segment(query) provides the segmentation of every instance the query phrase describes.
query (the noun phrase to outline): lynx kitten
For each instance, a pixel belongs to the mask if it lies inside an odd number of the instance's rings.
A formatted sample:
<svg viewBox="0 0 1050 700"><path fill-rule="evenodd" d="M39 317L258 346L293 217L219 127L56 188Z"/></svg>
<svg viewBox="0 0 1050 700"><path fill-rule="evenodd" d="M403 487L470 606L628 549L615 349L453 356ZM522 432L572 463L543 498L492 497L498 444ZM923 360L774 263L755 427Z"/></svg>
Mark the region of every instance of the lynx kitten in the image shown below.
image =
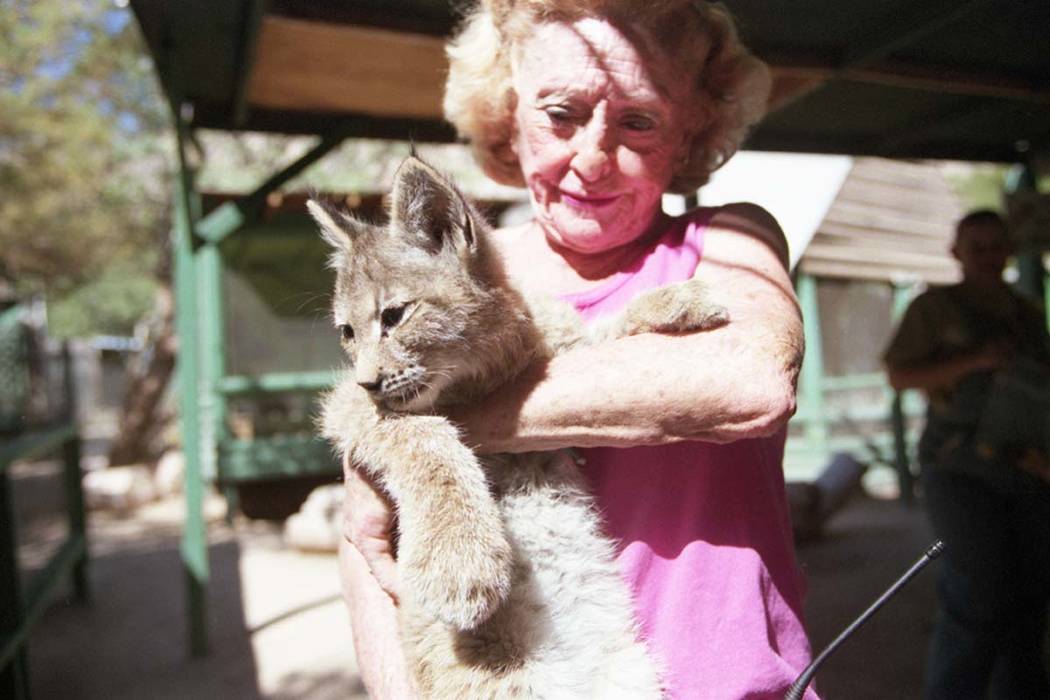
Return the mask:
<svg viewBox="0 0 1050 700"><path fill-rule="evenodd" d="M441 415L441 409L495 391L530 363L599 336L705 329L726 322L725 311L706 303L704 289L695 281L647 292L601 331L585 332L572 308L552 300L526 298L510 286L483 220L452 185L421 160L411 157L400 166L391 197L391 220L385 228L367 224L312 200L307 206L334 252L330 261L337 274L333 303L334 318L351 365L323 405L323 433L354 463L364 467L393 500L399 517L400 624L405 653L422 697L456 700L478 698L659 698L662 694L658 670L639 639L629 594L615 567L613 545L601 532L599 518L575 464L565 451L479 457L461 442L456 427Z"/></svg>

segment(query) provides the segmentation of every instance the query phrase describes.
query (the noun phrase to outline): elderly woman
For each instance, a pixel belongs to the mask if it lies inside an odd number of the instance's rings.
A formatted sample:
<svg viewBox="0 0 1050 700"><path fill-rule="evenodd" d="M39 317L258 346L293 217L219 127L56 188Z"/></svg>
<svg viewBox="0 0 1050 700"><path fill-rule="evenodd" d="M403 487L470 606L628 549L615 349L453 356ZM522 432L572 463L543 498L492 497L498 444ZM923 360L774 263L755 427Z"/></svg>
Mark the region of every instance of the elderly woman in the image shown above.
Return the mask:
<svg viewBox="0 0 1050 700"><path fill-rule="evenodd" d="M528 188L534 216L525 224L500 230L492 237L517 285L559 295L589 320L616 311L640 291L697 276L707 282L730 312L731 323L715 331L675 336L644 334L570 352L525 372L512 385L454 417L480 452L511 452L580 447L608 531L622 545L617 559L634 598L646 643L665 667L671 698L778 698L810 659L802 621L802 589L794 557L781 468L786 422L794 410L794 388L802 351L801 322L786 268L786 245L775 220L755 205L736 204L669 217L660 210L664 191L691 192L734 152L749 127L763 114L769 73L740 45L730 19L719 5L690 0L488 0L472 12L451 44L445 114L471 143L485 172L499 182ZM348 469L347 528L349 542L342 553L344 581L362 674L374 697L400 698L412 695L395 634L396 564L390 555L391 510L372 487Z"/></svg>

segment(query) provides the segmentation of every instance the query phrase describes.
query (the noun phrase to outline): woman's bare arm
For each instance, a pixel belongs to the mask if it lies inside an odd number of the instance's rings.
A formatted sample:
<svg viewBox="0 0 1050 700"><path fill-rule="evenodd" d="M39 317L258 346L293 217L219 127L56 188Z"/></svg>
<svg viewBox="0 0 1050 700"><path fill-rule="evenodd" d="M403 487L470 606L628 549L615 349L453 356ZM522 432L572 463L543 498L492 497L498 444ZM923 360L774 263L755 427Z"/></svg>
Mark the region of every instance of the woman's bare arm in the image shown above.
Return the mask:
<svg viewBox="0 0 1050 700"><path fill-rule="evenodd" d="M402 649L398 632L397 593L398 577L391 536L394 525L394 514L390 502L351 465L344 463L344 541L340 543L339 564L344 600L349 610L356 656L363 683L373 699L410 700L416 696Z"/></svg>
<svg viewBox="0 0 1050 700"><path fill-rule="evenodd" d="M696 275L710 286L713 299L729 308L731 323L710 332L674 336L643 334L569 352L529 369L513 383L483 401L454 413L453 418L463 425L469 442L481 451L500 452L556 449L561 447L626 446L696 440L723 442L771 434L782 427L795 410L794 392L803 349L801 317L786 268L786 245L777 223L764 210L751 204L726 206L713 219L706 234L704 254Z"/></svg>
<svg viewBox="0 0 1050 700"><path fill-rule="evenodd" d="M355 653L362 679L371 699L410 700L416 696L400 643L397 611L393 599L374 576L369 565L354 545L347 541L340 543L339 561L344 597L350 613Z"/></svg>

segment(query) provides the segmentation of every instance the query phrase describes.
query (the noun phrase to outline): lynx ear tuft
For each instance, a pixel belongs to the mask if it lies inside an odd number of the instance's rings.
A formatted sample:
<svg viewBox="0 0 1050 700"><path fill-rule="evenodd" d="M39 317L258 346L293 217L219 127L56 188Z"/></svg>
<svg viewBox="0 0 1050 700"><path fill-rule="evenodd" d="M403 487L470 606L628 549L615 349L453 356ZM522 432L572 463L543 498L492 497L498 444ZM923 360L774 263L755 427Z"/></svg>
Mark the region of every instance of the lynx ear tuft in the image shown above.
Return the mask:
<svg viewBox="0 0 1050 700"><path fill-rule="evenodd" d="M461 193L442 174L412 154L401 165L396 173L391 199L391 228L397 233L411 237L433 253L439 252L449 245L461 254L471 254L476 248L479 225L475 214Z"/></svg>
<svg viewBox="0 0 1050 700"><path fill-rule="evenodd" d="M352 237L349 226L352 222L347 216L321 200L309 199L306 206L309 212L319 226L322 238L331 246L338 251L349 251L352 243Z"/></svg>

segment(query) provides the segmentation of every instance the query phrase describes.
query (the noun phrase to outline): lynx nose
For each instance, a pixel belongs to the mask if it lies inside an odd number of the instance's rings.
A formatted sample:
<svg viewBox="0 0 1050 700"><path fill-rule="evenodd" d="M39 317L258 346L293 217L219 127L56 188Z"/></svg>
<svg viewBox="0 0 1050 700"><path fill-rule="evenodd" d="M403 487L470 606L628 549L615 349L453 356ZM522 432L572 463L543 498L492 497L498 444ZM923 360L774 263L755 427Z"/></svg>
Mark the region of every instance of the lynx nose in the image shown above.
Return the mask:
<svg viewBox="0 0 1050 700"><path fill-rule="evenodd" d="M358 385L370 393L375 393L379 391L381 386L381 379L377 378L367 380L357 380Z"/></svg>

